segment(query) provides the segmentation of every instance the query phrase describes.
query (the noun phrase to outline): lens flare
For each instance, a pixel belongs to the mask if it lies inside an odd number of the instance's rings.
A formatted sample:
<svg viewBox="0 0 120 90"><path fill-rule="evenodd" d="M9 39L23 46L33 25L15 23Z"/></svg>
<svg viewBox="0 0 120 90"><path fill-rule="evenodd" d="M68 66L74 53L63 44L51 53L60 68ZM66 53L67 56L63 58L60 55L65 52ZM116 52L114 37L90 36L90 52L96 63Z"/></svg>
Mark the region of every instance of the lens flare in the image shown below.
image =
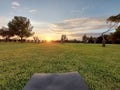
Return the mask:
<svg viewBox="0 0 120 90"><path fill-rule="evenodd" d="M49 42L53 41L52 40L51 37L46 37L46 41Z"/></svg>

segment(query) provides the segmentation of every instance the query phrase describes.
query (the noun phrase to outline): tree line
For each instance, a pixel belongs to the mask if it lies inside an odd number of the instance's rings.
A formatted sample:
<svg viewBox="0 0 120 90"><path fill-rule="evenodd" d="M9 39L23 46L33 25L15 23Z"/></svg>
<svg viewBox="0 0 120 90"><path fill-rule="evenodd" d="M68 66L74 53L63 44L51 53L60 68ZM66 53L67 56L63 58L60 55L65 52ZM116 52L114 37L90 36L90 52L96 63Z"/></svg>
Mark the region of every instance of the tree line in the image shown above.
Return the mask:
<svg viewBox="0 0 120 90"><path fill-rule="evenodd" d="M89 36L88 37L85 33L82 38L82 43L102 43L103 41L103 36L101 35L97 37ZM108 36L108 34L104 35L105 43L110 44L120 44L120 38L118 38L115 36L113 36L115 32L114 33L110 33ZM115 40L115 38L116 38L116 39Z"/></svg>
<svg viewBox="0 0 120 90"><path fill-rule="evenodd" d="M120 44L120 24L119 26L120 20L120 14L114 16L110 16L106 21L107 21L108 24L109 22L110 28L107 28L109 29L102 33L101 34L99 37L94 37L90 36L89 38L86 34L83 35L82 40L83 41L79 41L75 39L73 40L68 40L68 38L66 38L66 35L62 35L61 38L61 43L66 42L80 43L78 42L87 43L102 43L102 46L105 47L105 44L108 43L113 43ZM106 33L113 30L114 28L115 30L115 32L113 32L108 35L106 35Z"/></svg>
<svg viewBox="0 0 120 90"><path fill-rule="evenodd" d="M118 44L120 44L120 26L119 24L115 30L116 31L109 34L105 34L98 37L94 37L90 36L89 38L86 34L83 35L82 40L84 43L102 43L103 42L103 38L104 36L105 43ZM119 15L120 15L120 14L119 13ZM118 16L118 15L117 14L117 16Z"/></svg>
<svg viewBox="0 0 120 90"><path fill-rule="evenodd" d="M119 25L120 21L120 14L117 15L111 16L106 20L107 22L108 24L109 22L110 28L107 28L109 29L102 33L101 34L99 37L94 37L90 36L89 38L86 34L83 35L82 40L83 43L102 43L102 46L105 47L105 44L108 43L113 43L120 44L120 23ZM113 30L115 29L115 32L110 33L109 35L107 34L106 33Z"/></svg>
<svg viewBox="0 0 120 90"><path fill-rule="evenodd" d="M17 36L22 43L24 39L33 35L35 33L33 32L32 31L33 27L30 23L30 20L25 17L19 16L14 16L14 18L10 21L9 21L7 25L9 27L4 27L0 28L0 36L1 36L5 39L3 40L9 41L11 37ZM87 37L87 35L83 35L82 40L83 43L102 43L102 46L105 46L105 43L120 43L120 24L119 26L120 20L120 14L113 16L111 16L106 20L108 24L109 23L110 24L110 28L109 29L102 33L101 32L101 36L97 37L91 37L93 36ZM75 39L71 41L69 40L68 40L67 36L63 34L62 36L61 34L61 41L60 41L61 43L68 42L77 42L77 43L79 42ZM112 28L115 28L115 32L111 33L108 35L106 35L106 33L112 30L114 29ZM33 38L35 42L40 42L40 41L38 37L35 37Z"/></svg>

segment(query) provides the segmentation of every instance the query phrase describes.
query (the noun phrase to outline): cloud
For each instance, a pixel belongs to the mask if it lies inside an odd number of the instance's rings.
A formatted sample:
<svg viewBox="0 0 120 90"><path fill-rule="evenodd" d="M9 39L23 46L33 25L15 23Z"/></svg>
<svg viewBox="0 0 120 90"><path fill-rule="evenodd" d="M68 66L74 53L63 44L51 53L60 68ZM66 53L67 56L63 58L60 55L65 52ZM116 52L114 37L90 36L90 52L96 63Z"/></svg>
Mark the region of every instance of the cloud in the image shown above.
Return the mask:
<svg viewBox="0 0 120 90"><path fill-rule="evenodd" d="M34 30L41 33L47 33L47 31L52 32L49 28L50 25L52 25L48 22L44 22L35 20L31 20L31 25L32 25Z"/></svg>
<svg viewBox="0 0 120 90"><path fill-rule="evenodd" d="M94 30L98 30L97 31L101 29L106 29L107 27L107 23L106 25L105 19L101 18L73 18L75 19L71 19L65 20L61 22L56 23L52 25L51 26L51 30L52 30L57 33L72 32L73 33L80 32L84 33L82 32L89 32Z"/></svg>
<svg viewBox="0 0 120 90"><path fill-rule="evenodd" d="M4 26L7 27L8 21L9 23L9 18L8 17L0 16L0 28Z"/></svg>
<svg viewBox="0 0 120 90"><path fill-rule="evenodd" d="M20 7L20 3L17 1L13 1L11 4L13 9L15 9L19 7Z"/></svg>
<svg viewBox="0 0 120 90"><path fill-rule="evenodd" d="M91 36L96 37L100 36L102 34L100 33L74 33L76 34L71 34L68 36L76 37L80 37L84 35L85 34L89 37Z"/></svg>
<svg viewBox="0 0 120 90"><path fill-rule="evenodd" d="M31 13L34 14L38 13L37 12L37 10L33 9L28 11Z"/></svg>

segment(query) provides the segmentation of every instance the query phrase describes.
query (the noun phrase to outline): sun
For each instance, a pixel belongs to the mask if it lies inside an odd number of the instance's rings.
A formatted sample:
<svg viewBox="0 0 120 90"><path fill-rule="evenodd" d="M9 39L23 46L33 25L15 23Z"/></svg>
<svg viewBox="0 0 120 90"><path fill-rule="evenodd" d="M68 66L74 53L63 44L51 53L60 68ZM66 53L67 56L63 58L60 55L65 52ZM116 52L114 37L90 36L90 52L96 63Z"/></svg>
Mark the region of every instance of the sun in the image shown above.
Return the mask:
<svg viewBox="0 0 120 90"><path fill-rule="evenodd" d="M52 40L51 37L46 37L46 41L49 42L53 41Z"/></svg>

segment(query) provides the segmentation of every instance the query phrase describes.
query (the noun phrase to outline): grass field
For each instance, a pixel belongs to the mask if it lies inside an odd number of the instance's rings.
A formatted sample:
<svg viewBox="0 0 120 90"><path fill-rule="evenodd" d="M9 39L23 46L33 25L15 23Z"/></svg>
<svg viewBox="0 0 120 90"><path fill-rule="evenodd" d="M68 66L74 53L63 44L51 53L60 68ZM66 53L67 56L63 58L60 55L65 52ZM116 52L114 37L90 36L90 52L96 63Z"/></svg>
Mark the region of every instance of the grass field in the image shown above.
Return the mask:
<svg viewBox="0 0 120 90"><path fill-rule="evenodd" d="M104 48L99 44L71 44L60 44L50 43L42 44L26 43L20 44L22 43L0 43L0 90L22 90L22 89L30 78L34 73L50 73L78 71L85 81L89 88L89 90L120 90L120 45L106 45L108 46Z"/></svg>

